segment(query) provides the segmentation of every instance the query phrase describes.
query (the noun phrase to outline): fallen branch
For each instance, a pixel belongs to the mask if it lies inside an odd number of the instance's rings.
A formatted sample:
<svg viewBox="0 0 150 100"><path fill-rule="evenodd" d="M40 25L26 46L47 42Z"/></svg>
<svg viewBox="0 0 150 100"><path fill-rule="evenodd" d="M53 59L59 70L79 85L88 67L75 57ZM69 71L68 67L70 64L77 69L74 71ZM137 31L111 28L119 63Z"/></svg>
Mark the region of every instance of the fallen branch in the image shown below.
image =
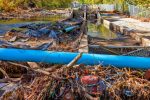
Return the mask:
<svg viewBox="0 0 150 100"><path fill-rule="evenodd" d="M101 98L97 97L93 97L87 93L86 89L83 87L81 87L81 89L80 93L83 93L84 96L89 100L99 100ZM81 92L81 91L82 91L83 92ZM81 95L82 95L83 94L81 94Z"/></svg>
<svg viewBox="0 0 150 100"><path fill-rule="evenodd" d="M78 54L67 66L68 67L72 67L81 57L83 53L82 52Z"/></svg>
<svg viewBox="0 0 150 100"><path fill-rule="evenodd" d="M73 67L73 66L81 57L83 53L82 52L78 54L67 66L62 67L59 71L59 72L63 72L63 70L68 68ZM57 72L57 71L53 73L52 73L51 77L57 80L61 80L64 79L56 74Z"/></svg>
<svg viewBox="0 0 150 100"><path fill-rule="evenodd" d="M38 64L34 62L27 62L27 63L30 67L31 68L35 69L40 68Z"/></svg>
<svg viewBox="0 0 150 100"><path fill-rule="evenodd" d="M10 78L6 72L7 71L4 71L1 67L0 70L5 77L6 78Z"/></svg>
<svg viewBox="0 0 150 100"><path fill-rule="evenodd" d="M45 75L50 75L50 73L46 71L41 69L38 67L38 70L36 66L36 69L34 69L31 67L31 68L24 65L11 62L8 62L8 63L18 66L25 68L28 70L30 70L36 72L41 73ZM31 65L31 63L29 64Z"/></svg>
<svg viewBox="0 0 150 100"><path fill-rule="evenodd" d="M50 75L50 73L44 70L40 69L35 69L37 70L31 69L36 72L41 73L48 76Z"/></svg>
<svg viewBox="0 0 150 100"><path fill-rule="evenodd" d="M18 82L22 79L20 78L2 78L4 79L0 79L0 83L1 83L14 82Z"/></svg>
<svg viewBox="0 0 150 100"><path fill-rule="evenodd" d="M33 67L32 65L33 65L33 63L32 64L30 63L30 67L27 67L28 66L22 65L22 64L13 63L13 62L7 62L11 64L16 65L16 66L19 66L27 69L27 70L30 70L35 72L41 73L47 76L49 76L58 80L63 79L57 75L50 75L50 72L47 71L39 68L39 67L34 67L34 68L32 68ZM36 68L35 70L34 68ZM29 62L28 63L29 64ZM34 65L35 65L35 64ZM30 68L31 67L31 68ZM38 68L38 69L37 69Z"/></svg>
<svg viewBox="0 0 150 100"><path fill-rule="evenodd" d="M12 62L7 62L10 64L21 67L26 68L28 71L29 69L30 68L24 65Z"/></svg>
<svg viewBox="0 0 150 100"><path fill-rule="evenodd" d="M87 99L92 100L99 100L99 97L93 97L87 93L84 94L84 95Z"/></svg>

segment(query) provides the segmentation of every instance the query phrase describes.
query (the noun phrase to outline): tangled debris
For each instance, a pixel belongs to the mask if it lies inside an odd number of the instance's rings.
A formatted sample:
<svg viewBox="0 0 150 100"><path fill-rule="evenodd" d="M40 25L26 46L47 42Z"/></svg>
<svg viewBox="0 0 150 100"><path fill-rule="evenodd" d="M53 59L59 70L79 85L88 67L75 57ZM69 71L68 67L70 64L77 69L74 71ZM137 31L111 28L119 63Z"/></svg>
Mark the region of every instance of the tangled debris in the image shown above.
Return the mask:
<svg viewBox="0 0 150 100"><path fill-rule="evenodd" d="M147 72L144 74L145 71L141 70L137 70L124 68L120 69L112 66L104 67L100 65L94 66L86 66L82 64L78 65L74 65L82 55L82 53L81 52L78 56L67 65L54 65L38 63L30 62L24 63L3 61L0 63L1 69L0 67L1 77L1 98L6 98L6 100L10 98L19 98L19 100L24 100L22 99L31 100L62 100L60 99L67 100L87 100L85 99L94 100L100 100L98 99L107 100L109 99L114 100L122 100L133 99L140 100L143 98L146 100L150 99L150 82L147 78ZM6 92L11 89L11 92Z"/></svg>
<svg viewBox="0 0 150 100"><path fill-rule="evenodd" d="M22 96L18 96L19 98L23 98L27 100L53 100L57 99L58 100L63 98L63 100L80 100L78 99L85 100L87 99L92 100L96 100L100 99L105 100L110 99L114 100L118 100L123 99L121 100L132 99L140 100L143 98L146 100L150 99L150 82L142 77L144 77L144 72L139 70L130 69L122 68L124 69L119 69L115 67L102 67L101 65L93 66L86 66L81 64L79 65L67 64L69 65L57 65L39 64L31 62L25 63L5 62L1 62L1 66L2 68L1 72L3 73L3 78L0 79L6 82L4 83L11 84L16 87L11 90L15 90L20 89L20 92L18 92L18 95L22 94ZM1 91L6 91L4 90L7 89L2 87ZM2 96L6 98L6 94L2 93L3 95ZM12 95L8 95L9 98Z"/></svg>
<svg viewBox="0 0 150 100"><path fill-rule="evenodd" d="M0 47L12 48L34 49L43 50L47 50L66 51L72 51L79 46L78 45L81 35L81 30L80 26L82 25L82 19L69 19L67 20L61 21L54 23L35 23L24 25L16 29L13 29L5 34L3 38L2 36L0 42ZM69 46L72 45L72 47Z"/></svg>
<svg viewBox="0 0 150 100"><path fill-rule="evenodd" d="M26 62L22 63L18 62L2 61L0 63L0 99L5 100L39 100L88 100L86 99L93 100L100 100L98 99L107 100L109 99L114 100L129 100L127 99L139 100L143 99L150 100L150 90L149 71L146 72L142 70L127 69L127 68L120 69L112 66L104 67L100 65L94 66L86 66L82 64L78 65L75 65L76 61L82 56L81 52L76 58L67 65L55 65L39 63L31 62ZM14 29L5 34L5 35L0 41L0 47L11 48L36 49L43 50L52 50L71 51L78 47L78 44L82 35L81 32L82 28L80 28L81 24L82 24L82 20L76 20L75 19L68 21L63 21L55 23L45 23L24 25L18 29ZM68 28L73 30L69 31L63 30Z"/></svg>
<svg viewBox="0 0 150 100"><path fill-rule="evenodd" d="M55 99L68 98L67 100L71 100L76 99L74 100L83 99L83 100L86 99L94 100L103 99L103 100L112 99L116 100L123 99L123 100L130 99L135 99L139 100L143 98L145 99L149 99L150 97L149 98L150 91L149 93L150 86L150 82L141 78L142 77L140 72L136 71L130 71L126 69L119 69L110 67L104 68L100 66L91 66L77 65L67 69L66 68L62 68L62 69L55 72L55 77L56 75L60 78L59 80L54 78L53 77L50 85L48 89L49 91L50 92L46 95L45 99Z"/></svg>

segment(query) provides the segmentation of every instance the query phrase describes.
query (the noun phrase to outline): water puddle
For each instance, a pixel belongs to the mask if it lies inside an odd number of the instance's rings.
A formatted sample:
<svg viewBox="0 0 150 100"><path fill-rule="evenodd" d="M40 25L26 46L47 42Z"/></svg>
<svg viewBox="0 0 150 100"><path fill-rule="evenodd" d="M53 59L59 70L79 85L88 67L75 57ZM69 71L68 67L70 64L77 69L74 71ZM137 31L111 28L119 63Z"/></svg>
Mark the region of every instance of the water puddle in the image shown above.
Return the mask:
<svg viewBox="0 0 150 100"><path fill-rule="evenodd" d="M110 39L117 38L118 37L116 33L114 33L103 25L104 24L100 24L88 23L88 33L87 34L92 37L102 38L106 39Z"/></svg>
<svg viewBox="0 0 150 100"><path fill-rule="evenodd" d="M88 37L89 47L89 53L104 54L122 55L126 55L130 52L138 50L138 46L140 46L140 43L137 41L133 39L129 36L127 35L123 35L120 33L115 33L110 30L107 28L102 24L97 24L89 23L88 26L88 31L89 39ZM131 55L145 56L149 56L147 55L143 55L136 53L134 54Z"/></svg>

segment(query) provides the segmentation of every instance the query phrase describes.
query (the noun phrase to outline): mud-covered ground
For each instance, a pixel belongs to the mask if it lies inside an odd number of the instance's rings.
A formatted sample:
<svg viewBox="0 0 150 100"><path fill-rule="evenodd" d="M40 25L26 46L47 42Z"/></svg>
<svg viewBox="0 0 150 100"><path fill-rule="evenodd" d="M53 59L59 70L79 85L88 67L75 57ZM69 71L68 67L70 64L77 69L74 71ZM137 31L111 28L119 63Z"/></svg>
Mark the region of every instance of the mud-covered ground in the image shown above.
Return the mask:
<svg viewBox="0 0 150 100"><path fill-rule="evenodd" d="M42 17L47 17L53 15L60 15L69 16L70 15L72 11L69 9L61 9L51 10L36 8L32 8L34 9L22 10L24 9L19 9L9 12L3 12L5 11L1 12L0 13L0 19L4 19L15 18L21 18L25 19L29 18Z"/></svg>

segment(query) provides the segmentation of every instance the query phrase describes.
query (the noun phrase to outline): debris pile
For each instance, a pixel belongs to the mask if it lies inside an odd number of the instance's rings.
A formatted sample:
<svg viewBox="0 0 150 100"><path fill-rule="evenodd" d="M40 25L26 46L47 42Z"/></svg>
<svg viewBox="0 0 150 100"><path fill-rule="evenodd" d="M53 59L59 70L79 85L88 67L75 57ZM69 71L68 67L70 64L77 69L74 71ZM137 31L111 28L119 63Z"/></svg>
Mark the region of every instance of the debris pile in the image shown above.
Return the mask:
<svg viewBox="0 0 150 100"><path fill-rule="evenodd" d="M149 70L147 72L144 70L138 70L126 68L117 68L113 66L109 66L105 67L101 65L89 66L82 64L76 65L76 63L81 57L83 53L78 53L80 54L67 65L61 65L30 62L18 62L4 61L0 61L0 99L5 100L40 100L101 100L99 99L106 100L129 100L127 99L139 100L143 99L148 100L150 99L150 80L149 82L150 77ZM43 50L66 51L77 52L80 41L83 34L86 29L85 25L86 25L82 18L80 19L72 19L74 18L54 23L36 23L24 25L16 29L13 29L5 34L3 37L0 37L0 47L5 48L14 48L31 49ZM105 43L110 44L115 41L114 45L120 41L111 39L109 41L105 39L90 39L90 44L105 45ZM135 45L139 45L138 43L134 42Z"/></svg>
<svg viewBox="0 0 150 100"><path fill-rule="evenodd" d="M1 70L4 76L1 80L2 82L2 80L9 84L16 84L18 85L16 86L21 86L23 88L23 92L19 93L17 94L25 93L21 95L24 97L22 98L29 100L55 100L55 99L59 100L63 98L63 100L80 100L78 99L85 100L87 99L92 100L96 100L100 99L105 100L111 99L113 100L120 99L124 100L129 99L133 99L140 100L143 98L147 100L150 98L150 82L146 79L144 79L144 71L140 70L136 70L123 68L124 69L119 69L115 67L102 67L101 65L93 66L86 66L82 64L78 65L57 65L43 64L30 62L24 63L6 62L2 62L1 66L4 70ZM12 74L13 72L13 75L18 74L18 77L11 76ZM22 72L16 72L15 70L19 71L18 70L18 69L22 70ZM1 91L5 91L3 87ZM6 66L2 67L4 64ZM10 71L10 67L12 71ZM17 88L20 89L19 87Z"/></svg>
<svg viewBox="0 0 150 100"><path fill-rule="evenodd" d="M150 91L150 82L144 79L142 79L142 72L133 70L121 69L114 68L110 67L104 68L100 66L91 66L77 65L67 69L66 68L62 68L62 69L55 72L52 74L57 77L53 78L52 79L51 83L48 89L49 93L48 92L44 99L56 99L67 98L67 100L77 100L82 99L82 100L86 99L95 100L101 99L105 100L112 99L116 100L117 99L124 99L122 100L131 99L135 99L139 100L143 98L145 99L149 99Z"/></svg>
<svg viewBox="0 0 150 100"><path fill-rule="evenodd" d="M80 38L82 34L79 33L81 33L81 29L80 27L82 23L82 19L71 19L67 20L54 23L35 23L24 25L21 26L21 27L14 29L11 30L4 35L4 37L1 37L0 43L0 47L15 48L31 49L46 50L66 51L71 51L77 48ZM69 46L72 45L72 47Z"/></svg>

